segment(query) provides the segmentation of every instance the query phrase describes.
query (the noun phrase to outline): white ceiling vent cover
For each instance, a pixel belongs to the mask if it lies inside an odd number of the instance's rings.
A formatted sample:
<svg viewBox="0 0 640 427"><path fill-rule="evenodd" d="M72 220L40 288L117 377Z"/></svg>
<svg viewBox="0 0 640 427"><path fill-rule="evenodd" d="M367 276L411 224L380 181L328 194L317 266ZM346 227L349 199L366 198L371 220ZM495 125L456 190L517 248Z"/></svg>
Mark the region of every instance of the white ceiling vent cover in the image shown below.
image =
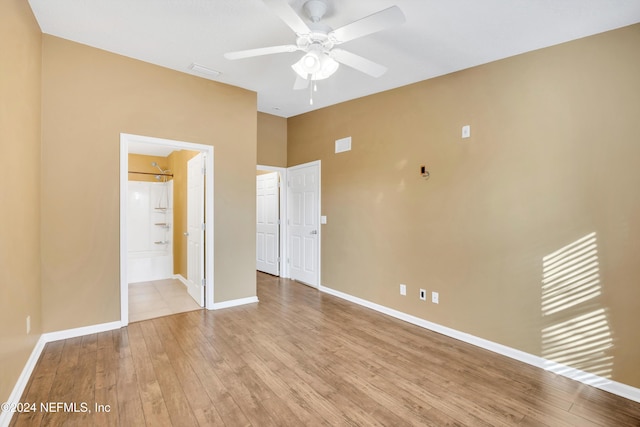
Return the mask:
<svg viewBox="0 0 640 427"><path fill-rule="evenodd" d="M351 137L344 137L346 138L342 138L335 141L335 153L339 153L349 151L351 150Z"/></svg>
<svg viewBox="0 0 640 427"><path fill-rule="evenodd" d="M204 66L196 63L192 63L188 68L197 73L216 77L220 75L222 73L218 71Z"/></svg>

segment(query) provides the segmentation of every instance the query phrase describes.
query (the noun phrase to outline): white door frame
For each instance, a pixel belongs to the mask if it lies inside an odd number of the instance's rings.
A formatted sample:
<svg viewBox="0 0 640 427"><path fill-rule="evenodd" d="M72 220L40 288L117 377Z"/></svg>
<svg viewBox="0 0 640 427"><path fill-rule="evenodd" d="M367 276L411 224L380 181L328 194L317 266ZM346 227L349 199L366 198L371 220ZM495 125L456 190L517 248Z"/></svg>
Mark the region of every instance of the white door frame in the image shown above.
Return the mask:
<svg viewBox="0 0 640 427"><path fill-rule="evenodd" d="M120 138L120 288L121 310L121 325L126 326L129 322L128 302L127 257L128 250L127 205L128 159L129 143L140 143L159 146L158 145L202 152L206 154L205 167L206 171L205 182L205 222L207 226L205 237L205 261L206 281L205 308L213 310L214 304L213 298L214 292L214 201L213 193L214 185L214 147L209 145L137 135L121 133Z"/></svg>
<svg viewBox="0 0 640 427"><path fill-rule="evenodd" d="M279 198L280 198L280 240L280 277L286 278L290 277L288 265L286 261L288 257L288 253L287 234L288 230L286 225L287 213L287 193L286 189L287 177L287 170L286 168L261 165L257 165L257 170L266 171L272 171L279 172L280 176Z"/></svg>
<svg viewBox="0 0 640 427"><path fill-rule="evenodd" d="M321 161L319 160L297 165L287 168L287 171L293 170L310 166L317 166L318 172L318 189L317 198L318 213L317 222L318 226L317 247L317 270L318 268L317 276L318 278L317 289L319 289L323 286L321 279L321 247L322 227L321 218L322 214L321 201ZM287 251L289 248L289 241L288 212L286 212L287 234ZM287 179L287 190L285 193L289 194L289 183ZM290 277L290 271L286 271L289 273L287 277Z"/></svg>

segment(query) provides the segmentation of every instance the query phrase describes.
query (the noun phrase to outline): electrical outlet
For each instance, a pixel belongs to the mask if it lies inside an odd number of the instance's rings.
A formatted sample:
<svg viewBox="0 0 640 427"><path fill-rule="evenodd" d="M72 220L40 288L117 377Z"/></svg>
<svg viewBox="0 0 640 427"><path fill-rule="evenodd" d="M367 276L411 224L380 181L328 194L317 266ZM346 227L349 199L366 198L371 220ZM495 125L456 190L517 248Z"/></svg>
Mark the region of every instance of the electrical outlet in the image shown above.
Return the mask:
<svg viewBox="0 0 640 427"><path fill-rule="evenodd" d="M425 300L426 302L426 290L422 289L420 289L420 298L421 300Z"/></svg>
<svg viewBox="0 0 640 427"><path fill-rule="evenodd" d="M400 293L401 295L406 296L406 285L404 284L400 284Z"/></svg>
<svg viewBox="0 0 640 427"><path fill-rule="evenodd" d="M432 303L439 304L439 293L437 292L432 292Z"/></svg>
<svg viewBox="0 0 640 427"><path fill-rule="evenodd" d="M31 320L29 314L26 318L26 333L29 334L31 330Z"/></svg>

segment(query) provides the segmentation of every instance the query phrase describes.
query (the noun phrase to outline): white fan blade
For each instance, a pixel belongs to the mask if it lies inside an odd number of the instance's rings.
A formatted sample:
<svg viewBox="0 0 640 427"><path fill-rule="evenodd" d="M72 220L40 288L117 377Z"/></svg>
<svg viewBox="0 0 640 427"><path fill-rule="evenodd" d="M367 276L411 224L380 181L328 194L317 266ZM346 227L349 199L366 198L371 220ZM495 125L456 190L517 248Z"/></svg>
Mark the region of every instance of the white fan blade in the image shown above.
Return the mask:
<svg viewBox="0 0 640 427"><path fill-rule="evenodd" d="M299 15L294 11L286 0L263 0L266 5L286 24L298 35L308 34L312 31L309 28Z"/></svg>
<svg viewBox="0 0 640 427"><path fill-rule="evenodd" d="M225 53L224 55L225 59L234 60L265 55L278 53L293 52L299 49L296 45L281 45L279 46L275 46L245 50Z"/></svg>
<svg viewBox="0 0 640 427"><path fill-rule="evenodd" d="M296 74L296 78L293 89L296 90L300 90L305 89L307 88L309 84L309 80L303 78Z"/></svg>
<svg viewBox="0 0 640 427"><path fill-rule="evenodd" d="M376 78L382 76L387 71L386 67L360 56L345 50L335 48L329 52L329 56L341 63Z"/></svg>
<svg viewBox="0 0 640 427"><path fill-rule="evenodd" d="M380 31L403 23L407 20L400 8L396 6L392 6L339 28L329 33L330 38L337 44L342 43Z"/></svg>

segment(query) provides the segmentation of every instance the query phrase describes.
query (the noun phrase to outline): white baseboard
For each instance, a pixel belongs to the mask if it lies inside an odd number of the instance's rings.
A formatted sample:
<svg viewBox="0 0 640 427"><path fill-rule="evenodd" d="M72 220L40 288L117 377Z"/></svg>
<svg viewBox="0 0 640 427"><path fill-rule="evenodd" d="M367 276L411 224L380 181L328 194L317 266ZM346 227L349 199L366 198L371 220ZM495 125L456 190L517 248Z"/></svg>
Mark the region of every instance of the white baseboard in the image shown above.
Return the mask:
<svg viewBox="0 0 640 427"><path fill-rule="evenodd" d="M47 343L64 339L72 338L121 328L123 324L119 321L53 332L42 334L33 349L7 401L8 404L20 402L21 397L44 348ZM0 427L4 427L8 426L12 417L13 413L9 412L0 412Z"/></svg>
<svg viewBox="0 0 640 427"><path fill-rule="evenodd" d="M42 337L45 341L45 344L49 342L78 337L91 334L104 332L121 328L124 325L119 321L100 324L53 332L43 334Z"/></svg>
<svg viewBox="0 0 640 427"><path fill-rule="evenodd" d="M20 402L22 395L46 343L41 335L33 349L7 401L8 404ZM4 427L8 426L14 413L10 412L0 411L0 427Z"/></svg>
<svg viewBox="0 0 640 427"><path fill-rule="evenodd" d="M251 297L215 303L213 305L209 310L215 310L227 308L253 303L257 303L259 298L255 297ZM186 278L179 274L176 274L172 277L178 280L182 283L188 288L188 283Z"/></svg>
<svg viewBox="0 0 640 427"><path fill-rule="evenodd" d="M231 300L213 304L213 307L211 307L211 310L215 310L233 307L248 304L255 303L259 302L257 296L250 297L239 299Z"/></svg>
<svg viewBox="0 0 640 427"><path fill-rule="evenodd" d="M186 278L185 278L180 274L175 274L174 273L173 278L179 280L184 286L188 288L188 283Z"/></svg>
<svg viewBox="0 0 640 427"><path fill-rule="evenodd" d="M506 346L428 321L342 292L333 289L325 286L320 286L319 290L326 293L410 323L479 347L552 372L566 377L598 388L636 402L640 402L640 389L567 366Z"/></svg>

